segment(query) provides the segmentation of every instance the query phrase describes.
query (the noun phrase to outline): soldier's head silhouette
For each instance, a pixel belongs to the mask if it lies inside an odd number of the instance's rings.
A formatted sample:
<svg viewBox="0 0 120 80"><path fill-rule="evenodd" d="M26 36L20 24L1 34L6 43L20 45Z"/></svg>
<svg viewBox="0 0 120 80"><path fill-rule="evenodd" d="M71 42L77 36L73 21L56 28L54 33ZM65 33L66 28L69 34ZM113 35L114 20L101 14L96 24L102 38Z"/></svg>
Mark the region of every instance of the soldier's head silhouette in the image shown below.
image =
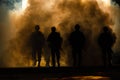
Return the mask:
<svg viewBox="0 0 120 80"><path fill-rule="evenodd" d="M104 26L103 29L104 32L108 32L109 30L110 29L106 26Z"/></svg>
<svg viewBox="0 0 120 80"><path fill-rule="evenodd" d="M52 32L55 32L56 30L55 26L54 28L53 26L51 29Z"/></svg>
<svg viewBox="0 0 120 80"><path fill-rule="evenodd" d="M39 31L40 28L39 25L36 25L35 28L36 31Z"/></svg>
<svg viewBox="0 0 120 80"><path fill-rule="evenodd" d="M75 30L79 30L80 29L80 25L78 24L75 25Z"/></svg>

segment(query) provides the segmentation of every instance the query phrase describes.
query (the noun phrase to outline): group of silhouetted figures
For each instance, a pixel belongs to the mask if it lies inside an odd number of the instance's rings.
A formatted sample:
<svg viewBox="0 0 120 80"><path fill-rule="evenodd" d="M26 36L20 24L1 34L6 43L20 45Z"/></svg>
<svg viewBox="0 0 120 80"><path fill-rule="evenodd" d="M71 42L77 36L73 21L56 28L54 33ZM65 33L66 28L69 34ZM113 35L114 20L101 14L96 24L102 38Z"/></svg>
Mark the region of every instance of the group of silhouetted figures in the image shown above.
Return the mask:
<svg viewBox="0 0 120 80"><path fill-rule="evenodd" d="M35 66L38 60L38 68L40 65L41 59L42 49L47 41L48 45L49 49L50 47L51 52L52 62L52 66L55 67L57 62L57 66L60 67L60 52L63 40L63 39L60 34L59 32L56 32L56 28L54 27L51 28L51 33L48 35L47 40L45 38L42 32L39 31L40 28L39 25L36 25L35 27L35 31L32 33L30 41L31 41L32 51L33 51L32 54L33 59L34 63L33 65ZM106 27L103 27L103 31L98 37L98 45L100 46L102 53L102 57L104 65L104 66L109 65L109 66L113 65L111 63L112 56L113 50L112 52L112 47L114 44L116 40L116 36L115 35L108 26L104 26ZM73 66L79 67L81 63L82 51L86 42L86 39L82 31L80 31L80 27L79 24L77 24L75 25L75 29L74 31L70 33L68 40L68 41L70 45L72 50Z"/></svg>

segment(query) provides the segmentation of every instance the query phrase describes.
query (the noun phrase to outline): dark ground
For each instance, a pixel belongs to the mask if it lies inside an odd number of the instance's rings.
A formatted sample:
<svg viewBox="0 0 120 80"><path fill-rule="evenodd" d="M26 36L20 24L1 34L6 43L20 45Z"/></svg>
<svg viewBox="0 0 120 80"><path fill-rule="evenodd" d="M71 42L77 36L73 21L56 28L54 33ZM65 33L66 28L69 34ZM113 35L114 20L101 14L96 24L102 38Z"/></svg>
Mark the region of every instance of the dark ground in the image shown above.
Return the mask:
<svg viewBox="0 0 120 80"><path fill-rule="evenodd" d="M78 67L80 68L76 67L77 68L68 67L52 68L53 67L47 68L43 67L39 68L36 67L36 68L31 67L27 68L0 68L0 80L73 80L71 77L75 77L78 76L76 77L87 76L101 76L110 78L110 80L120 80L120 66L115 66L113 67L105 67L107 68L103 67ZM84 79L87 80L107 80L105 79ZM80 78L79 79L80 80L84 80ZM67 79L62 79L62 78L66 78ZM74 80L78 80L78 79L74 79Z"/></svg>

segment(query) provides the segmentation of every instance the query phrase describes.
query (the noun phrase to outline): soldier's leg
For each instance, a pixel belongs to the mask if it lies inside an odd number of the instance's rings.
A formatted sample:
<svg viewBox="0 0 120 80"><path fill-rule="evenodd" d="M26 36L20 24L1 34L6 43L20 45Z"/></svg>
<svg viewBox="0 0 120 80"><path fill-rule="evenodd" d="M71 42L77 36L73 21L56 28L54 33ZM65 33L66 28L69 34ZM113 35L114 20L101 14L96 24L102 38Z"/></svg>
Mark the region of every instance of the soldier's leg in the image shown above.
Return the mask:
<svg viewBox="0 0 120 80"><path fill-rule="evenodd" d="M34 48L32 51L32 56L33 62L33 66L35 66L37 61L36 56L36 50Z"/></svg>
<svg viewBox="0 0 120 80"><path fill-rule="evenodd" d="M55 49L51 49L52 61L52 66L55 67Z"/></svg>
<svg viewBox="0 0 120 80"><path fill-rule="evenodd" d="M77 64L77 61L76 58L77 60L76 56L77 58L75 49L72 50L73 62L73 63L74 68Z"/></svg>
<svg viewBox="0 0 120 80"><path fill-rule="evenodd" d="M78 66L80 66L82 58L81 60L82 56L81 57L82 52L81 54L82 50L79 50L78 52L78 56L77 59L78 57L77 61L78 59L77 63L78 61Z"/></svg>
<svg viewBox="0 0 120 80"><path fill-rule="evenodd" d="M57 61L58 67L60 67L60 52L58 48L56 51Z"/></svg>
<svg viewBox="0 0 120 80"><path fill-rule="evenodd" d="M106 53L107 55L106 50L103 49L102 52L103 63L105 67L107 64L107 57Z"/></svg>
<svg viewBox="0 0 120 80"><path fill-rule="evenodd" d="M39 49L38 52L38 67L40 67L41 57L42 49Z"/></svg>
<svg viewBox="0 0 120 80"><path fill-rule="evenodd" d="M108 65L111 66L112 66L112 61L111 63L112 59L112 55L113 53L112 49L109 49L108 54Z"/></svg>

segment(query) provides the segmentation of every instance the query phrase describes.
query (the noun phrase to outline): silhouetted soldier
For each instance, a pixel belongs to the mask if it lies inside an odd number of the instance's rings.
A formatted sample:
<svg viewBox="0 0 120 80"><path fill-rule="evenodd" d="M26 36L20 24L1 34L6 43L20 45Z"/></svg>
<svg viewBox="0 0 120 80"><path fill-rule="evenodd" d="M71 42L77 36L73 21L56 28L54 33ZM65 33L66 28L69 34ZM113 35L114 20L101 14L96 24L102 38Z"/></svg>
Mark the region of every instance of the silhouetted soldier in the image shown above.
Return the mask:
<svg viewBox="0 0 120 80"><path fill-rule="evenodd" d="M32 51L32 55L34 63L33 65L35 66L37 62L37 58L38 60L38 68L40 66L41 58L42 49L44 45L45 41L44 35L42 34L43 33L38 30L40 29L39 25L36 25L35 28L35 32L32 33L31 38ZM37 57L36 58L36 56L37 56Z"/></svg>
<svg viewBox="0 0 120 80"><path fill-rule="evenodd" d="M54 27L52 27L51 30L52 31L49 35L47 40L50 48L51 49L52 59L52 66L55 67L56 65L56 60L55 60L57 57L57 63L59 68L60 66L60 52L62 41L62 37L61 39L60 33L56 32L56 28Z"/></svg>
<svg viewBox="0 0 120 80"><path fill-rule="evenodd" d="M109 29L107 26L103 27L103 31L98 38L98 43L101 48L102 52L102 56L104 64L105 67L107 64L107 62L109 66L113 65L111 63L112 56L113 50L112 52L112 47L116 40L116 38L115 34L113 34L111 30L110 31L110 27Z"/></svg>
<svg viewBox="0 0 120 80"><path fill-rule="evenodd" d="M80 66L81 62L81 56L82 56L81 52L84 46L85 42L85 38L84 34L80 31L80 27L79 24L76 24L75 27L75 31L74 31L70 34L69 41L72 48L73 64L73 66Z"/></svg>

